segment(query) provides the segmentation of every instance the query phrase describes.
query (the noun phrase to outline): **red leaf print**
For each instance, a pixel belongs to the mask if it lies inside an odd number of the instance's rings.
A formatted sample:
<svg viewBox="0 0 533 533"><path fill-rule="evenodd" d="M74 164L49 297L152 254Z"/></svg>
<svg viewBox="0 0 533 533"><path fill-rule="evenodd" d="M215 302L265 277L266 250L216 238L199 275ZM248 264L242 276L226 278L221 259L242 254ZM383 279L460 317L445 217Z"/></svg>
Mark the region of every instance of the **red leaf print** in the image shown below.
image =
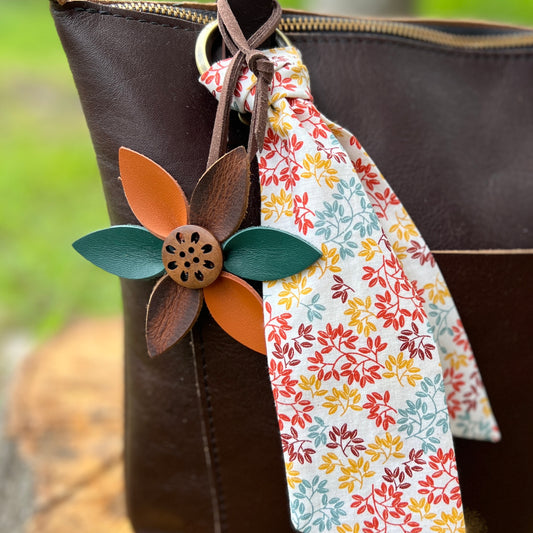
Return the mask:
<svg viewBox="0 0 533 533"><path fill-rule="evenodd" d="M389 406L390 397L390 393L387 391L382 395L376 392L367 395L367 403L363 404L363 409L368 409L369 411L368 420L374 420L377 427L383 427L384 430L388 430L389 426L396 423L393 415L397 414L397 410L390 405Z"/></svg>
<svg viewBox="0 0 533 533"><path fill-rule="evenodd" d="M293 210L295 218L295 223L299 230L302 234L307 235L308 230L314 227L314 223L312 222L312 218L316 215L311 209L307 207L309 200L307 192L305 192L302 196L298 195L294 196Z"/></svg>
<svg viewBox="0 0 533 533"><path fill-rule="evenodd" d="M308 444L312 442L307 439L301 439L296 428L292 427L288 433L282 433L281 436L282 447L283 451L287 453L291 462L297 461L301 464L312 462L312 455L317 452Z"/></svg>
<svg viewBox="0 0 533 533"><path fill-rule="evenodd" d="M411 329L407 329L401 330L398 340L402 343L400 347L400 351L408 351L410 359L417 357L423 360L426 358L431 359L433 358L433 353L436 349L432 336L428 334L420 334L420 330L416 324L412 321L411 325Z"/></svg>
<svg viewBox="0 0 533 533"><path fill-rule="evenodd" d="M442 501L448 504L453 500L458 510L462 504L460 490L457 478L457 470L454 451L452 447L448 452L438 448L437 454L429 457L429 467L434 470L433 475L427 475L425 479L418 482L420 489L418 490L419 494L426 495L429 503L439 504Z"/></svg>
<svg viewBox="0 0 533 533"><path fill-rule="evenodd" d="M334 425L329 433L330 442L328 442L327 447L331 449L340 449L347 458L350 454L358 457L367 447L363 444L364 440L358 437L358 432L356 429L352 430L348 430L347 424L343 424L340 428L335 426Z"/></svg>

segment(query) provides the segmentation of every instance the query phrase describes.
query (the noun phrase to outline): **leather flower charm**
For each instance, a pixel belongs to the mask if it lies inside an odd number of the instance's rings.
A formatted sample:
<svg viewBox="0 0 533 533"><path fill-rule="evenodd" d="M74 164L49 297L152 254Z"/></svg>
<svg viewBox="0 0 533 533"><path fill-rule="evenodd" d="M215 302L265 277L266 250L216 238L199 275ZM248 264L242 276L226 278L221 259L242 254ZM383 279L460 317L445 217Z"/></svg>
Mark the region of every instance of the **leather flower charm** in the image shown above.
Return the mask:
<svg viewBox="0 0 533 533"><path fill-rule="evenodd" d="M261 296L242 278L265 281L290 276L308 267L321 256L321 252L301 238L280 230L263 227L252 227L236 232L246 212L249 192L249 164L245 148L239 147L221 157L203 174L192 194L190 204L179 185L165 170L147 157L123 147L119 151L119 164L122 183L127 200L135 216L144 227L132 225L114 226L89 234L72 244L79 253L100 268L126 279L145 279L163 275L155 285L149 300L146 322L146 336L149 355L155 356L169 349L186 335L198 317L204 301L213 317L226 332L244 345L261 353L266 353Z"/></svg>

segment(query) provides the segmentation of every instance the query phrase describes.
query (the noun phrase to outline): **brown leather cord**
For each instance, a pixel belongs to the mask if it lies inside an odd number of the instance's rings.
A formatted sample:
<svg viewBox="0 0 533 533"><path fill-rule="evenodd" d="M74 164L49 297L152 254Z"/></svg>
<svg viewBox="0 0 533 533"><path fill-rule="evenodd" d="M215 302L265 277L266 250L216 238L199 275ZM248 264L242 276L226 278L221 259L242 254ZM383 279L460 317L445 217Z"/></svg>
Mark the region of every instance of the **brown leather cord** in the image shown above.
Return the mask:
<svg viewBox="0 0 533 533"><path fill-rule="evenodd" d="M230 6L235 16L239 23L241 29L246 38L248 38L270 17L272 10L272 0L228 0Z"/></svg>
<svg viewBox="0 0 533 533"><path fill-rule="evenodd" d="M273 0L273 9L269 18L250 38L246 39L233 12L227 0L217 0L219 28L225 44L233 56L223 85L214 125L208 161L208 168L225 152L228 134L229 116L233 94L243 66L245 62L257 78L256 91L248 142L248 156L251 161L258 150L262 149L267 117L269 89L275 67L256 47L260 45L273 34L280 21L282 12L281 8L277 1Z"/></svg>

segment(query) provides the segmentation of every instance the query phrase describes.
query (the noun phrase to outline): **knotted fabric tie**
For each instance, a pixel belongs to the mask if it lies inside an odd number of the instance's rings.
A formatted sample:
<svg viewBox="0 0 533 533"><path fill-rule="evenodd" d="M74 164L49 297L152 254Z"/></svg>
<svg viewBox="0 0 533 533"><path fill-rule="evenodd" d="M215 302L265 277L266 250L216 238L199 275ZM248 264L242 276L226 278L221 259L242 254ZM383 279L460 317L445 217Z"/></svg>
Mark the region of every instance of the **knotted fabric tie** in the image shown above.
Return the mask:
<svg viewBox="0 0 533 533"><path fill-rule="evenodd" d="M225 43L233 56L226 66L227 71L224 77L224 82L219 86L220 92L219 96L220 104L217 111L208 160L208 167L223 155L227 140L228 130L228 118L233 92L237 85L244 63L255 78L254 89L254 100L250 111L253 110L249 137L248 152L250 160L254 157L258 149L262 149L264 133L266 128L269 92L275 66L268 60L264 54L255 48L263 43L275 30L281 18L281 7L277 2L273 2L273 11L268 20L247 40L241 30L239 24L226 0L219 0L217 7L218 24Z"/></svg>
<svg viewBox="0 0 533 533"><path fill-rule="evenodd" d="M275 65L263 149L258 152L261 189L262 224L298 234L322 250L323 257L308 269L292 277L264 284L264 315L270 376L281 432L294 525L299 531L378 532L465 531L451 431L457 436L497 441L499 433L461 320L439 268L411 218L366 152L352 134L323 117L312 103L308 73L296 48L285 48L262 52ZM235 89L232 107L240 112L253 111L256 76L245 66ZM231 60L222 60L202 76L202 82L217 98Z"/></svg>

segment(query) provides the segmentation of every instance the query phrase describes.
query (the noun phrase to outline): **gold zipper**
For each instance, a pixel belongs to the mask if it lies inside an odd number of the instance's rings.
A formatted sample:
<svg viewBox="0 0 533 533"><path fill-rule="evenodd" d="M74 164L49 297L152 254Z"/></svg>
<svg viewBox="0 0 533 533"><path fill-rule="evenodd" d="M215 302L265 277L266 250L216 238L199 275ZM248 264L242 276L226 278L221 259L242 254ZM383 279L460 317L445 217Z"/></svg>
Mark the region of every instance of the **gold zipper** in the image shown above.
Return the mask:
<svg viewBox="0 0 533 533"><path fill-rule="evenodd" d="M423 21L407 21L326 16L288 13L284 15L280 25L280 30L284 32L344 32L367 33L388 35L462 49L484 49L513 48L533 46L533 31L524 28L492 26L493 29L500 29L501 33L495 33L480 35L471 35L463 33L455 33L428 27L435 22L427 21L425 26ZM207 24L216 18L215 12L198 9L198 3L194 7L169 3L146 2L142 1L132 2L105 2L106 6L142 12L165 15L200 24ZM476 25L472 23L465 26L473 28L492 27L483 24Z"/></svg>
<svg viewBox="0 0 533 533"><path fill-rule="evenodd" d="M205 25L217 18L215 12L209 13L206 11L198 11L194 9L173 4L169 4L150 2L129 2L115 2L105 3L106 6L142 12L158 14L169 16L196 23Z"/></svg>

